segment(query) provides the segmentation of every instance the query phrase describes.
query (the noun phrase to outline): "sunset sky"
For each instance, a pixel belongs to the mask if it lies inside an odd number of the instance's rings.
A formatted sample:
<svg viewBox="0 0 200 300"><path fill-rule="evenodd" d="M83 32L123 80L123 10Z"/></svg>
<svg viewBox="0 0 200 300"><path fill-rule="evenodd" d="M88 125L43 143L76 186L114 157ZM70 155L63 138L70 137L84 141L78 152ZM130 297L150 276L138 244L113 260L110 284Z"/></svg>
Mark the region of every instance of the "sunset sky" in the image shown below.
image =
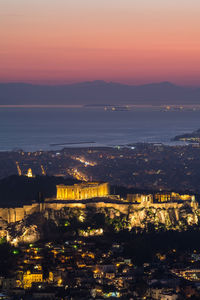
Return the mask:
<svg viewBox="0 0 200 300"><path fill-rule="evenodd" d="M17 81L40 83L67 83L100 79L108 81L115 81L132 84L136 84L159 81L171 81L179 84L200 85L200 0L194 0L53 0L0 0L0 82Z"/></svg>

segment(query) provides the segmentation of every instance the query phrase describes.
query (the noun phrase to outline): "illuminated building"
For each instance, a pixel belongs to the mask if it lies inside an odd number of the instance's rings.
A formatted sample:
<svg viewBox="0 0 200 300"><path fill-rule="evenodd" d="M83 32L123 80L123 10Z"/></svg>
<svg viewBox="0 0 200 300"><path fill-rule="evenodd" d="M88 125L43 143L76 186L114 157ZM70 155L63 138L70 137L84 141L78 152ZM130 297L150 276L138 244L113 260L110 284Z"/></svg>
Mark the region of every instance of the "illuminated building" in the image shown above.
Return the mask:
<svg viewBox="0 0 200 300"><path fill-rule="evenodd" d="M27 177L32 178L33 177L32 170L33 169L29 168L26 175Z"/></svg>
<svg viewBox="0 0 200 300"><path fill-rule="evenodd" d="M171 201L171 194L169 193L170 194L166 193L167 194L160 193L158 193L154 195L154 198L156 202L166 202Z"/></svg>
<svg viewBox="0 0 200 300"><path fill-rule="evenodd" d="M52 282L53 282L54 279L53 272L49 272L49 281Z"/></svg>
<svg viewBox="0 0 200 300"><path fill-rule="evenodd" d="M43 280L43 274L39 272L33 273L32 273L29 271L27 271L23 276L23 283L24 289L27 289L32 287L32 283L38 282L42 282Z"/></svg>
<svg viewBox="0 0 200 300"><path fill-rule="evenodd" d="M128 194L127 197L127 201L129 202L142 203L140 204L151 203L160 203L169 202L188 201L195 201L195 196L193 195L188 195L186 194L182 195L178 193L172 192L170 193L163 193L149 194L148 195L142 194Z"/></svg>
<svg viewBox="0 0 200 300"><path fill-rule="evenodd" d="M195 196L193 195L188 195L186 194L182 195L178 193L173 192L171 193L156 193L154 196L155 201L158 202L172 202L181 201L179 200L184 201L195 201Z"/></svg>
<svg viewBox="0 0 200 300"><path fill-rule="evenodd" d="M141 194L128 194L127 197L127 201L131 202L142 203L153 203L153 195L151 194L147 195Z"/></svg>
<svg viewBox="0 0 200 300"><path fill-rule="evenodd" d="M74 186L57 185L57 200L77 200L88 199L98 197L105 197L109 195L109 185L108 183L88 182L87 183L83 183L72 185Z"/></svg>

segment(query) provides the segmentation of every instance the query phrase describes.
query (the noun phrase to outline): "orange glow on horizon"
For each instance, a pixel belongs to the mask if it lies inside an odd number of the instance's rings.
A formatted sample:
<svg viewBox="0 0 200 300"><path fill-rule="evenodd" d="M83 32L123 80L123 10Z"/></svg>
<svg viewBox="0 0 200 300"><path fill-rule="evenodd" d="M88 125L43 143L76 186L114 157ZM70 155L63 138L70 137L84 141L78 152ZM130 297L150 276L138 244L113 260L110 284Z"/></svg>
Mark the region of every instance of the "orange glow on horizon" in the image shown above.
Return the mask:
<svg viewBox="0 0 200 300"><path fill-rule="evenodd" d="M50 83L65 83L101 79L135 84L147 82L167 80L181 84L200 84L200 43L199 39L200 31L200 3L195 0L188 1L182 0L180 4L162 3L157 0L137 0L133 1L127 0L94 1L90 0L73 0L66 1L60 0L56 2L52 0L46 1L32 0L28 3L24 0L19 0L11 6L8 1L4 0L0 3L0 38L1 42L0 55L0 82L15 81Z"/></svg>

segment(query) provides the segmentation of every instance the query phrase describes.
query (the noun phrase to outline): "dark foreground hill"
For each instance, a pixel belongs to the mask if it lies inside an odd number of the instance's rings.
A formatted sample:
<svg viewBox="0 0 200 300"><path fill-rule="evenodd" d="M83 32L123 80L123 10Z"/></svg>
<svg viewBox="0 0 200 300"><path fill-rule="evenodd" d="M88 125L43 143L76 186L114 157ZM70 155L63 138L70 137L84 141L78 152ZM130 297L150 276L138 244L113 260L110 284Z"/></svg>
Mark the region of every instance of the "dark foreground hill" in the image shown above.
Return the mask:
<svg viewBox="0 0 200 300"><path fill-rule="evenodd" d="M54 197L56 196L56 185L61 184L72 185L78 181L69 178L65 179L61 177L37 176L34 178L29 178L25 176L20 176L14 175L0 180L0 207L17 207L26 204L31 203L31 201L41 201L45 198Z"/></svg>
<svg viewBox="0 0 200 300"><path fill-rule="evenodd" d="M200 104L200 88L178 86L168 82L156 83L136 86L134 85L128 85L110 82L98 81L94 81L92 82L86 82L73 84L52 86L46 85L36 85L21 83L4 83L0 84L0 105L59 105L80 104L87 105L132 104Z"/></svg>

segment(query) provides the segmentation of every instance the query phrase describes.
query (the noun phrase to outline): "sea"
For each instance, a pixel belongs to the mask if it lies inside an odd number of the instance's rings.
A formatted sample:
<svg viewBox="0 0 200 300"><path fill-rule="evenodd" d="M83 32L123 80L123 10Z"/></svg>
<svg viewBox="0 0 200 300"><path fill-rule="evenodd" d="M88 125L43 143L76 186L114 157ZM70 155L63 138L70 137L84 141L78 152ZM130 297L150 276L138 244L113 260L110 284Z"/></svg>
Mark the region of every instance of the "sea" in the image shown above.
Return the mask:
<svg viewBox="0 0 200 300"><path fill-rule="evenodd" d="M25 151L52 150L59 150L65 147L87 147L108 146L112 147L117 146L125 146L132 143L162 143L172 145L176 144L170 140L176 135L193 131L200 128L200 110L180 110L178 111L174 110L166 111L159 109L146 107L142 108L133 108L129 110L119 110L115 111L109 110L105 111L103 107L0 107L0 151L9 151L21 149Z"/></svg>

